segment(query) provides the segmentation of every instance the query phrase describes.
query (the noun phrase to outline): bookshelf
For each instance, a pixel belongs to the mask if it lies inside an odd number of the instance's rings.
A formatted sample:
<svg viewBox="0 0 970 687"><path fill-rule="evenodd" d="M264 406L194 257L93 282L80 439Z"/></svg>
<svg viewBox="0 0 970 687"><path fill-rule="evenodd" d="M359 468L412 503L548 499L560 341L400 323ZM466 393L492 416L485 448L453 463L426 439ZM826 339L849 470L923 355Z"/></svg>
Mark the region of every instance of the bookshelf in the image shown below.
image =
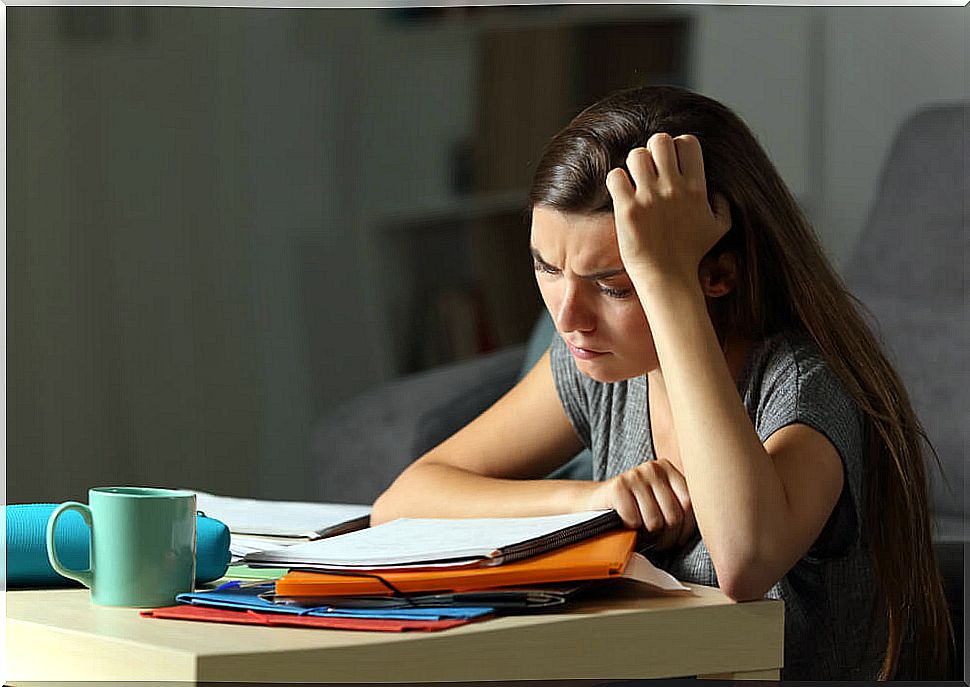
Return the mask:
<svg viewBox="0 0 970 687"><path fill-rule="evenodd" d="M372 252L377 258L377 292L385 340L393 344L388 351L391 368L398 374L416 371L478 355L525 340L541 305L534 283L528 252L528 228L523 212L526 204L524 193L481 195L468 201L415 208L374 219Z"/></svg>
<svg viewBox="0 0 970 687"><path fill-rule="evenodd" d="M378 325L385 373L389 377L414 372L525 341L542 306L528 252L527 197L532 174L545 143L584 106L616 88L649 83L688 84L690 15L666 8L571 6L553 6L525 12L509 8L485 8L472 14L424 13L409 19L386 22L393 47L467 44L470 51L469 83L465 88L469 111L464 139L441 142L452 150L441 158L450 161L449 182L423 196L402 197L380 209L371 209L363 222L372 274L372 315Z"/></svg>

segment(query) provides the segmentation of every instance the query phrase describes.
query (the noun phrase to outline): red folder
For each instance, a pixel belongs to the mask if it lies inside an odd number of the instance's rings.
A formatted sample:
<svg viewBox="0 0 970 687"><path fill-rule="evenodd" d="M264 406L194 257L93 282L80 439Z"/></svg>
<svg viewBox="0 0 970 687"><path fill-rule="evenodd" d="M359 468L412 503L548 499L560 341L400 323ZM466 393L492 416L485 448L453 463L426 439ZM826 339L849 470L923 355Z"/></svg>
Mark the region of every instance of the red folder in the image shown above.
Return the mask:
<svg viewBox="0 0 970 687"><path fill-rule="evenodd" d="M312 596L389 595L393 592L380 579L393 585L395 589L405 593L439 591L459 592L492 589L499 587L540 585L545 583L607 579L621 576L634 548L637 534L635 530L622 529L610 531L548 553L502 565L490 567L412 571L369 571L362 577L345 571L340 573L292 571L276 581L275 590L277 596Z"/></svg>
<svg viewBox="0 0 970 687"><path fill-rule="evenodd" d="M285 626L353 630L397 632L410 631L438 631L473 622L469 619L425 620L370 619L265 613L253 611L237 611L190 605L178 605L142 611L140 614L145 617L271 626ZM476 620L491 616L482 616Z"/></svg>

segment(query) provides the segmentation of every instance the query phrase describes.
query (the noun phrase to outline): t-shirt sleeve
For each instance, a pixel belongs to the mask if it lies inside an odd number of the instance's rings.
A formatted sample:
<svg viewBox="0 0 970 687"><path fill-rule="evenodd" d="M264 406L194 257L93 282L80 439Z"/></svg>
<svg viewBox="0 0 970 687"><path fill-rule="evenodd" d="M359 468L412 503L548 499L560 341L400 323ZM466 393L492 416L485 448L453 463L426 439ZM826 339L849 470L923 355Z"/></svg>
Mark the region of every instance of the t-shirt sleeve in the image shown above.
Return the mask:
<svg viewBox="0 0 970 687"><path fill-rule="evenodd" d="M591 436L588 392L582 373L576 368L574 359L559 334L554 334L550 347L550 361L552 374L556 389L565 412L577 435L587 449L591 447Z"/></svg>
<svg viewBox="0 0 970 687"><path fill-rule="evenodd" d="M809 556L823 558L842 554L863 537L865 491L863 482L864 432L861 412L816 347L796 341L787 342L770 361L766 369L755 424L757 432L763 443L778 429L799 422L811 427L826 437L838 451L843 464L843 488L838 501L822 532L809 551Z"/></svg>

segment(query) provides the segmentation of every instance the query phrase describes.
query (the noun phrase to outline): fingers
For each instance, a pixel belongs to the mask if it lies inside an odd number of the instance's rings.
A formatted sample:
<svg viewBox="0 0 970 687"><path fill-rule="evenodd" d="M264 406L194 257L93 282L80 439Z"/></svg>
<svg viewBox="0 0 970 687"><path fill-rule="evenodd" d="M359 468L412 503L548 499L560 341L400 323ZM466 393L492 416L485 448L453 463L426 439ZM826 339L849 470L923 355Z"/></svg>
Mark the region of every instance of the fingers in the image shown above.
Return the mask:
<svg viewBox="0 0 970 687"><path fill-rule="evenodd" d="M663 513L657 502L650 484L641 484L639 488L634 492L638 506L644 529L651 534L661 533L665 530L666 524Z"/></svg>
<svg viewBox="0 0 970 687"><path fill-rule="evenodd" d="M679 166L674 142L670 135L662 132L650 137L647 144L657 171L657 176L661 181L665 179L671 180L681 176L681 171Z"/></svg>
<svg viewBox="0 0 970 687"><path fill-rule="evenodd" d="M629 174L621 168L614 168L607 175L606 184L615 202L621 204L632 199L638 190L642 196L645 190L657 184L658 180L658 170L654 163L651 151L645 147L638 147L633 149L627 154L626 164Z"/></svg>
<svg viewBox="0 0 970 687"><path fill-rule="evenodd" d="M625 526L637 529L642 528L651 533L658 533L663 531L666 525L664 516L655 499L649 479L644 479L634 468L612 479L614 487L613 491L612 506L618 513Z"/></svg>
<svg viewBox="0 0 970 687"><path fill-rule="evenodd" d="M657 549L663 549L685 544L696 530L696 524L685 479L672 463L663 459L643 463L613 478L610 482L610 495L608 502L617 512L626 527L643 529L655 536Z"/></svg>
<svg viewBox="0 0 970 687"><path fill-rule="evenodd" d="M696 523L686 480L673 463L661 457L657 462L664 466L668 482L677 500L683 515L680 534L677 540L677 545L683 545L688 541L696 528Z"/></svg>
<svg viewBox="0 0 970 687"><path fill-rule="evenodd" d="M655 165L653 155L649 149L645 147L639 147L633 149L628 153L626 163L637 189L641 191L656 184L658 179L658 169Z"/></svg>
<svg viewBox="0 0 970 687"><path fill-rule="evenodd" d="M692 507L685 509L684 518L684 522L681 531L681 535L677 542L678 547L686 544L692 537L697 528L695 515Z"/></svg>
<svg viewBox="0 0 970 687"><path fill-rule="evenodd" d="M662 514L662 519L665 525L662 532L659 547L663 549L669 548L678 542L681 538L684 515L678 499L671 488L662 470L658 470L658 477L651 484L654 499Z"/></svg>
<svg viewBox="0 0 970 687"><path fill-rule="evenodd" d="M621 168L614 168L608 174L606 178L606 186L612 197L615 205L622 205L627 203L634 197L635 189L633 184L626 171Z"/></svg>
<svg viewBox="0 0 970 687"><path fill-rule="evenodd" d="M695 136L689 134L679 136L673 139L680 170L682 176L703 183L704 179L704 164L701 146L699 141Z"/></svg>
<svg viewBox="0 0 970 687"><path fill-rule="evenodd" d="M650 137L646 146L632 149L628 154L626 162L633 182L624 174L621 168L613 169L607 177L607 185L612 194L611 176L616 175L612 183L617 184L624 180L629 184L622 189L627 196L634 188L642 190L656 186L665 182L669 186L681 178L692 181L701 190L704 183L704 168L703 157L700 143L696 136L686 134L673 138L668 134L661 132Z"/></svg>
<svg viewBox="0 0 970 687"><path fill-rule="evenodd" d="M623 474L627 488L636 499L644 529L657 536L657 548L664 549L671 547L683 538L683 527L685 520L685 514L680 502L680 497L674 490L668 478L668 470L676 473L667 462L648 461Z"/></svg>
<svg viewBox="0 0 970 687"><path fill-rule="evenodd" d="M613 486L612 493L610 500L610 505L619 515L625 527L632 529L639 529L643 524L640 507L633 490L628 488L619 477L611 480Z"/></svg>

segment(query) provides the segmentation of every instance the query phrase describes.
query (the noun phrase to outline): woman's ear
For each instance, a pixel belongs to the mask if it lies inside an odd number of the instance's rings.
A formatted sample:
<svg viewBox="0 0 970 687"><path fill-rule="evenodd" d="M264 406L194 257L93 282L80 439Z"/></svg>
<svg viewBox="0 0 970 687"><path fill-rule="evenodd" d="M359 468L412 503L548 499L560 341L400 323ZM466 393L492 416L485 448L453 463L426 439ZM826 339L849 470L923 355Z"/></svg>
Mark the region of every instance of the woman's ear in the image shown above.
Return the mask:
<svg viewBox="0 0 970 687"><path fill-rule="evenodd" d="M699 270L700 281L705 296L715 298L727 295L735 288L737 280L737 255L733 252L723 252L715 258L709 258L701 262Z"/></svg>

